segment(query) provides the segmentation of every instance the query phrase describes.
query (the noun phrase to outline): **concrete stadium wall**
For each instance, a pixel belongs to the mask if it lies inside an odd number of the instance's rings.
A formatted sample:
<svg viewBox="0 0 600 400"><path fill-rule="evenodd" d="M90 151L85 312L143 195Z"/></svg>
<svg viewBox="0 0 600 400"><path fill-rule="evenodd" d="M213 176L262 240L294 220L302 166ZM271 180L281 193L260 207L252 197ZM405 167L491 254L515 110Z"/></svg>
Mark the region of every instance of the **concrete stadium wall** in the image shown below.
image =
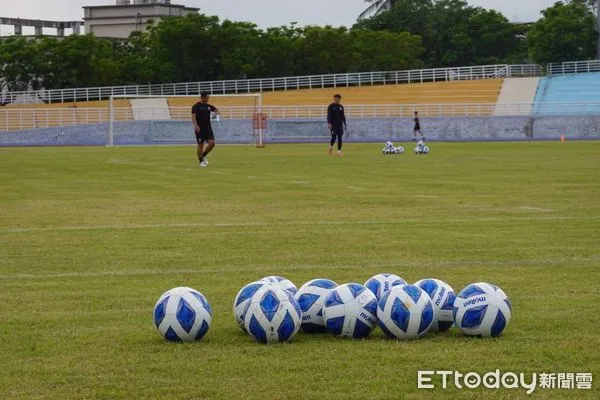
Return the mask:
<svg viewBox="0 0 600 400"><path fill-rule="evenodd" d="M600 139L600 115L598 116L575 116L511 117L507 116L481 117L439 117L422 119L423 132L428 140L454 141L556 139L563 133L567 138L588 139ZM107 141L108 124L96 124L58 128L45 128L16 132L0 133L0 146L16 146L105 145ZM134 121L115 123L114 145L137 145L195 143L193 131L190 123L186 121ZM349 128L345 137L346 141L356 142L411 141L413 121L409 118L360 118L349 120ZM321 142L328 139L329 135L326 124L321 120L273 120L268 122L265 143L305 142ZM253 142L252 121L247 120L228 120L214 124L214 130L218 143L249 143Z"/></svg>
<svg viewBox="0 0 600 400"><path fill-rule="evenodd" d="M520 106L519 115L526 116L530 116L539 83L539 78L535 77L529 77L527 78L508 78L504 80L494 113L495 116L514 115L516 110L506 106L513 104L529 104L532 106Z"/></svg>

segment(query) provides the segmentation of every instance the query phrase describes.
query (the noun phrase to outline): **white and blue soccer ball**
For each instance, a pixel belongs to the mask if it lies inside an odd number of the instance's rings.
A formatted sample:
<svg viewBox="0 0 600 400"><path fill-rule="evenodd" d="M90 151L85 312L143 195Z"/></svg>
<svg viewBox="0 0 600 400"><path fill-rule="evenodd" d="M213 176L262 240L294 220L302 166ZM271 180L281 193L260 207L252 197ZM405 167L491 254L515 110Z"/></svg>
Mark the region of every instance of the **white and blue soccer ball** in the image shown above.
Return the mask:
<svg viewBox="0 0 600 400"><path fill-rule="evenodd" d="M365 286L375 295L378 301L384 296L392 287L406 284L406 281L400 277L396 275L388 273L383 273L375 275L365 282Z"/></svg>
<svg viewBox="0 0 600 400"><path fill-rule="evenodd" d="M422 139L417 142L417 146L415 147L414 152L416 154L429 154L430 149L429 148Z"/></svg>
<svg viewBox="0 0 600 400"><path fill-rule="evenodd" d="M395 149L396 149L393 143L394 142L388 141L385 144L384 149L383 147L382 152L384 155L395 154Z"/></svg>
<svg viewBox="0 0 600 400"><path fill-rule="evenodd" d="M394 154L404 154L405 152L405 148L403 146L399 146L394 148Z"/></svg>
<svg viewBox="0 0 600 400"><path fill-rule="evenodd" d="M365 338L370 334L377 324L377 299L373 293L363 285L356 283L347 283L339 286L331 290L325 299L323 310L323 317L325 325L328 331L334 335L342 337L359 338Z"/></svg>
<svg viewBox="0 0 600 400"><path fill-rule="evenodd" d="M292 293L279 287L275 284L264 284L252 297L245 312L244 321L245 330L257 341L262 343L283 342L291 340L296 334L300 328L302 319L302 312L298 303Z"/></svg>
<svg viewBox="0 0 600 400"><path fill-rule="evenodd" d="M160 335L169 341L176 342L189 342L199 340L203 338L209 330L212 319L212 309L206 298L198 291L194 289L186 287L177 287L166 292L161 296L155 305L153 315L154 319L154 323Z"/></svg>
<svg viewBox="0 0 600 400"><path fill-rule="evenodd" d="M259 281L262 281L274 284L278 287L282 289L290 291L294 295L298 290L295 284L291 281L283 277L279 276L268 276L263 278Z"/></svg>
<svg viewBox="0 0 600 400"><path fill-rule="evenodd" d="M417 281L414 285L420 288L426 292L432 300L434 312L434 318L431 330L433 331L446 332L454 325L453 308L456 296L452 287L444 281L437 279L430 278Z"/></svg>
<svg viewBox="0 0 600 400"><path fill-rule="evenodd" d="M244 317L247 306L249 304L252 297L259 289L267 283L263 281L256 281L246 285L239 291L234 300L233 307L233 312L237 323L241 329L245 331L244 324Z"/></svg>
<svg viewBox="0 0 600 400"><path fill-rule="evenodd" d="M383 296L378 305L377 314L379 325L387 336L394 339L416 339L424 336L430 329L433 323L434 317L433 305L430 298L423 290L416 286L408 285L395 286Z"/></svg>
<svg viewBox="0 0 600 400"><path fill-rule="evenodd" d="M457 296L454 302L453 312L456 325L464 334L468 335L486 337L495 337L500 335L509 323L511 316L511 304L506 294L499 287L488 283L481 282L467 285Z"/></svg>
<svg viewBox="0 0 600 400"><path fill-rule="evenodd" d="M325 298L330 292L330 291L338 286L335 282L328 279L323 279L314 279L304 284L298 291L295 297L302 311L302 320L301 329L308 333L322 333L327 332L323 318L323 309Z"/></svg>

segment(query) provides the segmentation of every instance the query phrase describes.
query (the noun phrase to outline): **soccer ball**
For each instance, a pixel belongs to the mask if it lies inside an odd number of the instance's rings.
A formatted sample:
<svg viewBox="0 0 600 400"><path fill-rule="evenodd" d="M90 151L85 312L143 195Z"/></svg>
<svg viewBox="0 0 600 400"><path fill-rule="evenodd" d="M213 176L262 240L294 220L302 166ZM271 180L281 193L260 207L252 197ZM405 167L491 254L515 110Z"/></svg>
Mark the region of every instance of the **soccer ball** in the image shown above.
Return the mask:
<svg viewBox="0 0 600 400"><path fill-rule="evenodd" d="M404 154L405 150L406 149L402 146L401 146L394 148L394 154Z"/></svg>
<svg viewBox="0 0 600 400"><path fill-rule="evenodd" d="M391 154L392 150L391 149L386 147L386 149L385 147L382 151L382 152L384 155L388 155Z"/></svg>
<svg viewBox="0 0 600 400"><path fill-rule="evenodd" d="M260 288L267 283L263 281L257 281L246 285L239 291L234 300L233 307L233 311L236 321L241 329L245 331L244 324L244 315L247 305L249 304L252 297Z"/></svg>
<svg viewBox="0 0 600 400"><path fill-rule="evenodd" d="M429 154L430 150L428 146L424 146L422 149L422 154Z"/></svg>
<svg viewBox="0 0 600 400"><path fill-rule="evenodd" d="M331 290L338 286L336 283L327 279L314 279L304 284L298 291L295 297L302 311L302 320L301 329L308 333L321 333L326 332L325 324L323 320L323 307L325 298Z"/></svg>
<svg viewBox="0 0 600 400"><path fill-rule="evenodd" d="M264 284L252 297L245 312L244 321L244 326L247 332L256 340L263 343L278 342L283 342L291 340L300 329L302 317L302 312L292 293L277 286L277 284Z"/></svg>
<svg viewBox="0 0 600 400"><path fill-rule="evenodd" d="M505 293L498 287L489 283L479 282L467 286L458 294L455 300L453 309L454 319L456 324L462 332L468 335L486 337L495 337L501 334L508 324L511 317L511 304Z"/></svg>
<svg viewBox="0 0 600 400"><path fill-rule="evenodd" d="M212 310L210 305L206 298L198 291L194 289L186 287L178 287L165 292L159 299L154 308L154 323L160 335L169 341L178 342L182 341L189 342L202 339L210 328L212 317Z"/></svg>
<svg viewBox="0 0 600 400"><path fill-rule="evenodd" d="M431 330L443 332L447 331L454 325L453 310L454 301L456 296L452 287L445 282L437 279L423 279L413 284L426 292L432 300L434 311L434 318Z"/></svg>
<svg viewBox="0 0 600 400"><path fill-rule="evenodd" d="M382 298L385 293L389 291L392 287L406 284L406 281L396 275L388 273L383 273L375 275L365 282L365 286L375 295L378 301Z"/></svg>
<svg viewBox="0 0 600 400"><path fill-rule="evenodd" d="M282 289L287 290L294 294L297 292L297 288L294 283L287 279L283 277L279 276L269 276L261 279L260 281L276 284L275 285Z"/></svg>
<svg viewBox="0 0 600 400"><path fill-rule="evenodd" d="M347 283L339 286L331 291L325 299L323 310L323 317L327 330L334 335L343 337L360 338L365 338L372 332L377 322L377 300L374 294L364 286L357 283Z"/></svg>
<svg viewBox="0 0 600 400"><path fill-rule="evenodd" d="M430 298L423 290L416 286L408 284L394 287L380 300L377 311L377 316L379 320L379 325L387 336L394 339L414 339L422 337L428 332L432 325L434 318L433 304Z"/></svg>

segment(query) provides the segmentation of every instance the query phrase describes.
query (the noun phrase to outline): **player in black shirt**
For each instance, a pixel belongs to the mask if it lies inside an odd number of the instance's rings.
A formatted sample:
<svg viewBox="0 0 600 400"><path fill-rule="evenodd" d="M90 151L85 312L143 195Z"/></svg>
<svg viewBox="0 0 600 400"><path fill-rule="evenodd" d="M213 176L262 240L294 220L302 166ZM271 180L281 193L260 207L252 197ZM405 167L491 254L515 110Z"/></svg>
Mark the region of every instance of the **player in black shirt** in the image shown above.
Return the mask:
<svg viewBox="0 0 600 400"><path fill-rule="evenodd" d="M417 111L414 112L414 117L413 122L414 120L413 136L413 140L416 141L417 139L417 132L423 139L422 131L421 133L420 119Z"/></svg>
<svg viewBox="0 0 600 400"><path fill-rule="evenodd" d="M217 108L208 103L210 94L206 92L201 92L201 100L192 107L192 119L194 126L195 133L198 146L197 149L197 153L201 168L208 166L207 156L215 146L215 139L211 123L211 113L218 113ZM206 149L204 149L204 144L207 143Z"/></svg>
<svg viewBox="0 0 600 400"><path fill-rule="evenodd" d="M329 154L332 154L334 145L337 139L338 146L338 150L337 152L338 156L342 156L342 137L346 128L347 130L344 108L341 104L341 95L337 94L334 97L334 102L328 106L327 118L328 126L331 133L331 138L329 150Z"/></svg>

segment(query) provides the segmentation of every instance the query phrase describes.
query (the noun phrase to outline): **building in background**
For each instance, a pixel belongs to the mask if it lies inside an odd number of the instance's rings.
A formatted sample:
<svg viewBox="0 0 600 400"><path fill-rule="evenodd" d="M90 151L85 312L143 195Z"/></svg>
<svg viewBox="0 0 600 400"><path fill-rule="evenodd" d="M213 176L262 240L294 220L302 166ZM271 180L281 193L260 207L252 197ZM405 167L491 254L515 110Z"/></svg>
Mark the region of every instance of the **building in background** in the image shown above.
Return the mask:
<svg viewBox="0 0 600 400"><path fill-rule="evenodd" d="M199 11L199 8L193 8L182 5L171 4L171 0L117 0L116 5L92 6L84 6L85 33L92 33L97 37L120 38L128 38L132 32L145 30L149 24L156 23L162 18L170 16L185 16Z"/></svg>
<svg viewBox="0 0 600 400"><path fill-rule="evenodd" d="M54 36L63 37L69 34L73 34L77 35L81 33L82 21L60 21L40 20L16 18L0 17L0 26L8 26L13 28L12 31L15 36L32 36L36 37L49 36ZM23 29L24 28L34 28L34 31L33 35L24 34ZM48 29L55 30L56 34L55 35L48 32ZM0 30L0 36L2 36L2 30ZM48 28L45 33L44 28Z"/></svg>

